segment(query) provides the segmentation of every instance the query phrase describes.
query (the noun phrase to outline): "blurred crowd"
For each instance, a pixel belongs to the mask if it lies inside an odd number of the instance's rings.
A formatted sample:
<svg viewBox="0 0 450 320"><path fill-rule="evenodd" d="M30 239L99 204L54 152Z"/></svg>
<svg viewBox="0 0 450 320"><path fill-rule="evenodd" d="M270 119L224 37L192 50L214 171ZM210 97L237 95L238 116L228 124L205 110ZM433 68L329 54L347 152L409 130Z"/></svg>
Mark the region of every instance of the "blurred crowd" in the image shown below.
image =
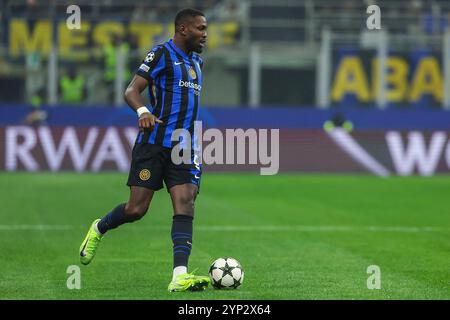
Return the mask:
<svg viewBox="0 0 450 320"><path fill-rule="evenodd" d="M130 23L161 24L164 28L163 32L148 35L154 44L166 41L170 31L165 29L172 26L175 14L180 9L188 7L195 8L203 11L208 18L208 22L236 21L237 17L242 17L238 0L167 0L163 1L149 0L144 1L132 0L127 1L111 0L101 0L95 1L79 0L75 3L81 8L81 22L91 22L91 27L100 22L117 21L125 27L119 32L111 32L109 43L94 43L92 35L84 35L84 47L89 50L89 58L73 61L62 51L58 57L58 102L64 104L80 104L88 100L92 102L98 100L104 101L109 104L113 104L117 73L117 53L121 51L126 60L123 75L126 84L129 81L142 56L149 48L140 46L138 36L134 31L126 27ZM29 30L33 25L33 21L63 21L68 17L67 8L74 2L59 0L0 0L0 68L0 78L5 79L2 84L13 87L14 70L25 69L35 78L34 83L30 85L21 82L25 88L1 97L3 101L17 101L21 95L27 96L28 102L32 104L36 111L41 104L47 103L48 91L41 89L46 87L48 83L43 74L47 72L48 60L47 53L37 52L16 56L11 55L8 27L11 17L31 21L24 37L33 38L37 41L42 41L43 37L35 36L39 33ZM97 88L95 93L86 88ZM104 88L103 92L98 92L98 88ZM40 45L33 47L44 48ZM75 52L68 52L69 56ZM10 92L14 90L4 90Z"/></svg>
<svg viewBox="0 0 450 320"><path fill-rule="evenodd" d="M450 1L446 0L397 0L393 1L379 0L346 0L335 2L324 0L314 1L314 8L317 18L318 24L327 24L333 29L337 31L343 31L353 29L359 29L365 25L360 22L365 15L366 8L371 5L376 5L380 6L382 25L392 33L405 33L416 34L416 32L430 34L443 33L449 25L450 17Z"/></svg>
<svg viewBox="0 0 450 320"><path fill-rule="evenodd" d="M60 47L57 73L58 103L65 104L94 103L102 102L114 105L117 80L117 69L123 70L125 84L129 80L149 46L165 41L174 31L170 29L176 12L182 8L191 7L202 10L206 15L210 24L208 46L205 54L213 53L216 48L247 54L246 46L255 43L274 44L278 48L289 45L312 46L311 53L320 45L322 29L327 25L335 34L358 35L365 28L366 10L369 5L376 4L380 6L382 26L393 34L420 36L429 39L428 35L444 34L450 24L450 0L284 0L280 2L265 0L109 0L77 0L76 4L80 7L83 21L90 23L90 29L80 37L68 40L72 55L82 56L84 50L89 51L87 58L70 61ZM67 16L67 7L74 2L67 0L0 0L0 85L4 88L21 86L20 90L2 90L2 101L22 101L24 96L35 107L45 103L50 91L41 89L48 87L49 60L47 47L51 40L40 32L32 31L33 21L50 21L62 23ZM12 54L11 33L9 29L11 18L22 18L25 22L17 29L15 46L22 50L17 55ZM237 65L224 66L217 62L220 67L213 70L221 76L234 73ZM136 30L141 30L141 23L148 24L158 30L143 37ZM116 68L118 52L123 53L128 59L124 68ZM112 28L106 32L93 28L103 22L111 22ZM238 77L248 72L243 62ZM313 59L307 57L309 50L302 50L305 54L307 63ZM152 40L147 43L141 40L146 37ZM129 25L133 23L137 25L133 31ZM221 55L218 59L229 55L220 51ZM235 97L246 96L236 92ZM34 79L25 84L24 79ZM273 61L279 60L274 53ZM31 52L31 46L38 52ZM303 90L309 93L315 90ZM103 37L100 42L99 32Z"/></svg>
<svg viewBox="0 0 450 320"><path fill-rule="evenodd" d="M103 19L108 18L131 19L138 22L167 21L173 20L174 13L183 8L190 7L198 9L205 12L213 11L219 5L221 5L221 11L233 10L236 6L237 1L221 0L167 0L163 1L151 0L142 1L134 0L125 1L115 0L104 0L92 1L80 0L75 2L81 9L82 14L87 18L92 19ZM49 0L2 0L0 3L0 13L3 18L10 16L23 17L32 19L46 17L59 18L63 18L67 15L66 11L68 6L74 4L73 1Z"/></svg>

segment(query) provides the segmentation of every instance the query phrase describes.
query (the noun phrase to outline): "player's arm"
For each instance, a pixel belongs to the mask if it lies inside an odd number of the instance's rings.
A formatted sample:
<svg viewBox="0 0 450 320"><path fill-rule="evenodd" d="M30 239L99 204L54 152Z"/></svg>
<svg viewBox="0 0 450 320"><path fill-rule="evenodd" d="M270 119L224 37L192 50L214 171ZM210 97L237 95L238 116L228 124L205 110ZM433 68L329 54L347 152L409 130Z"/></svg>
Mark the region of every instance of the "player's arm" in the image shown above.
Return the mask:
<svg viewBox="0 0 450 320"><path fill-rule="evenodd" d="M139 128L148 128L152 129L155 125L155 123L164 123L159 119L158 119L153 115L150 112L144 105L141 93L152 81L154 81L165 68L165 60L163 57L163 51L162 46L158 46L149 52L136 72L136 73L131 81L124 94L124 98L128 105L137 112L139 119Z"/></svg>
<svg viewBox="0 0 450 320"><path fill-rule="evenodd" d="M124 93L124 98L127 103L130 107L136 111L139 117L139 128L148 128L153 129L156 123L164 123L154 116L145 106L142 98L141 93L148 85L148 80L143 77L138 75L134 75L134 76Z"/></svg>

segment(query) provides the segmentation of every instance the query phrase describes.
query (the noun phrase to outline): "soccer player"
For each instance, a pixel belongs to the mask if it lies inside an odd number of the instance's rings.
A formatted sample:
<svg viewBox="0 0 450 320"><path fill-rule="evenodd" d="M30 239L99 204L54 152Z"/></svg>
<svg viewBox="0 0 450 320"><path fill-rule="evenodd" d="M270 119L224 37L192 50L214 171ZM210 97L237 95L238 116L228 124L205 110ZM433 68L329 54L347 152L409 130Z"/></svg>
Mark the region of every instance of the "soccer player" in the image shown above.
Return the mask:
<svg viewBox="0 0 450 320"><path fill-rule="evenodd" d="M186 129L191 135L191 150L194 150L194 122L199 116L199 101L202 83L202 71L203 61L199 55L205 47L207 36L207 22L203 12L193 9L183 9L175 16L175 33L173 38L151 50L143 61L126 90L124 97L129 106L135 110L139 118L139 132L132 153L132 160L127 184L130 188L130 195L127 203L120 204L102 218L94 221L80 247L80 260L85 266L91 262L105 233L125 223L133 222L142 218L146 213L155 191L163 189L163 180L171 198L174 212L172 223L171 234L173 245L173 277L168 287L169 291L203 290L211 282L207 276L197 276L187 270L192 244L194 205L200 184L201 167L194 158L194 152L191 153L191 163L174 164L171 157L171 150L177 142L172 140L172 133L177 129ZM151 104L151 111L144 105L140 93L148 87Z"/></svg>

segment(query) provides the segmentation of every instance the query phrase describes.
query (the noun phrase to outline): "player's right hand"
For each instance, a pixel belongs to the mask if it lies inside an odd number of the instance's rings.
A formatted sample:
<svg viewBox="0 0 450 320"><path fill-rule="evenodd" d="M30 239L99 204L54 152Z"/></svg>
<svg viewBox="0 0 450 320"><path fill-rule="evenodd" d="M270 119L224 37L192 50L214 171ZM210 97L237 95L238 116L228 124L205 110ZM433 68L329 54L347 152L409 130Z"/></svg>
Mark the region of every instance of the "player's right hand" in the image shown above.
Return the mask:
<svg viewBox="0 0 450 320"><path fill-rule="evenodd" d="M152 114L147 112L146 112L142 114L139 119L139 128L144 129L153 129L155 125L155 123L163 123L163 121L162 121Z"/></svg>

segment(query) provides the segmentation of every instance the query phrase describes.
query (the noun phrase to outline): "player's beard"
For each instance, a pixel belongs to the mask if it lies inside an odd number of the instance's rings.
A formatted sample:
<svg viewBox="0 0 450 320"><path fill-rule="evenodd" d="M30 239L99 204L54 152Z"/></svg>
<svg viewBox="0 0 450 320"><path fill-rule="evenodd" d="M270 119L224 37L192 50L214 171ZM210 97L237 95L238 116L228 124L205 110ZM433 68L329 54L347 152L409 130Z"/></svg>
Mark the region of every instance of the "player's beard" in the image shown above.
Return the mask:
<svg viewBox="0 0 450 320"><path fill-rule="evenodd" d="M203 49L203 48L200 44L200 40L193 36L187 39L187 46L189 49L189 51L193 51L197 53L202 53Z"/></svg>

